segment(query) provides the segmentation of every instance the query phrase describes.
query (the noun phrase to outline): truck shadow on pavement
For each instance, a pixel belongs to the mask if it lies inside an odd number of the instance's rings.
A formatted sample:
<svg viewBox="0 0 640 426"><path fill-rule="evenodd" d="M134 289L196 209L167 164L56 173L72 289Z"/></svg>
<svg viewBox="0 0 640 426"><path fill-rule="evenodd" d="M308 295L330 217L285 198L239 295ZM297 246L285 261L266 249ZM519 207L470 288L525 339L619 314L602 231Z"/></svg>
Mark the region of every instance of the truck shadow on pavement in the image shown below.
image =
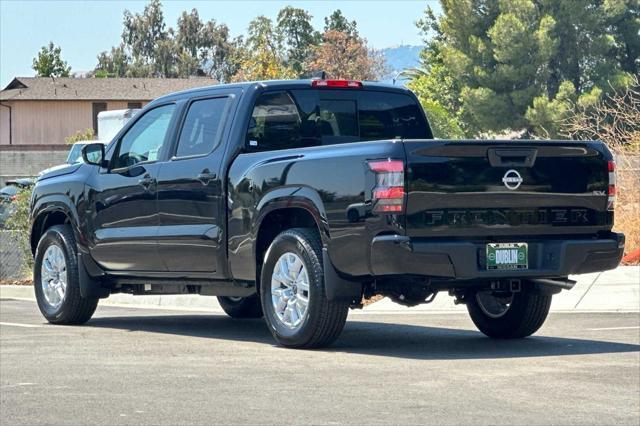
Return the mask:
<svg viewBox="0 0 640 426"><path fill-rule="evenodd" d="M348 321L342 335L329 347L320 350L326 352L339 352L411 359L435 360L446 359L491 359L636 352L640 351L640 345L599 340L544 336L545 332L526 339L514 340L498 340L490 339L476 331L449 328L361 321ZM261 319L251 320L240 320L218 315L167 315L163 316L101 317L92 319L87 325L93 327L179 335L220 340L256 342L274 346L275 342Z"/></svg>

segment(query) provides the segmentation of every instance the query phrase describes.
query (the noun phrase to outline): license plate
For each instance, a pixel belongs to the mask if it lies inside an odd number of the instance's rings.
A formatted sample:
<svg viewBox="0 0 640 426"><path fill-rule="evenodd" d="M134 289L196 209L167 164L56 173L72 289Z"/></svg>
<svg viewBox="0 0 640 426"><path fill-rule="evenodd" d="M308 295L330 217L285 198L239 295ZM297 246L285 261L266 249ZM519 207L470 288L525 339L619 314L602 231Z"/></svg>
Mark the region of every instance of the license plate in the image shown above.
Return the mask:
<svg viewBox="0 0 640 426"><path fill-rule="evenodd" d="M507 270L518 269L528 269L528 247L527 243L489 243L486 247L486 268L492 270L499 270L503 269Z"/></svg>

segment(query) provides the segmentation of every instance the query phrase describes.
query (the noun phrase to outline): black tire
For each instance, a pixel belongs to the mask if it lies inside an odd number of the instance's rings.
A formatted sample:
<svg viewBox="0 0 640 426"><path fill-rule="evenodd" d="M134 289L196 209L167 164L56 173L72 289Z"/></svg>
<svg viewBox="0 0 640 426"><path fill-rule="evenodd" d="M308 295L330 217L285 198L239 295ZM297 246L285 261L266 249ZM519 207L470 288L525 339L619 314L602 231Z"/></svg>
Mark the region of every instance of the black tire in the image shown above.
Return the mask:
<svg viewBox="0 0 640 426"><path fill-rule="evenodd" d="M92 316L98 306L98 298L83 298L80 293L79 274L78 269L76 241L69 225L57 225L48 229L40 239L36 251L34 265L34 290L39 309L48 322L55 324L65 324L69 325L86 323ZM66 264L67 286L61 305L53 308L45 298L41 280L41 270L43 260L46 250L54 244L62 250Z"/></svg>
<svg viewBox="0 0 640 426"><path fill-rule="evenodd" d="M543 324L549 312L552 296L538 292L532 289L523 287L522 291L514 293L509 309L501 316L497 318L493 318L486 313L480 305L476 296L477 292L469 292L466 296L466 305L471 318L478 329L487 336L494 338L506 339L521 338L529 336L536 332Z"/></svg>
<svg viewBox="0 0 640 426"><path fill-rule="evenodd" d="M260 299L257 294L252 296L241 298L234 298L219 296L218 301L220 305L227 315L233 318L261 318L263 315Z"/></svg>
<svg viewBox="0 0 640 426"><path fill-rule="evenodd" d="M294 348L318 348L328 345L338 337L344 327L348 313L349 301L329 301L326 296L323 271L322 252L320 238L315 230L304 228L293 228L280 233L273 241L267 251L262 268L260 291L262 306L266 322L270 331L278 343L284 346ZM288 251L297 254L302 260L308 272L309 281L309 288L307 314L302 323L295 329L287 328L278 318L272 303L271 286L272 274L276 263L280 256Z"/></svg>

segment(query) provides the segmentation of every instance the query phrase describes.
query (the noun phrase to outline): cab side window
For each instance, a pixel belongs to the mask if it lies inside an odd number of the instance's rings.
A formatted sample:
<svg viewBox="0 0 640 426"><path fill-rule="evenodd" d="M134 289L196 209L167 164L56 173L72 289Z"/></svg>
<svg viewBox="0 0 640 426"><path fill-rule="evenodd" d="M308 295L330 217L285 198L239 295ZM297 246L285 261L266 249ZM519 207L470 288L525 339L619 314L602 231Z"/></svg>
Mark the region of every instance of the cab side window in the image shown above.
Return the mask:
<svg viewBox="0 0 640 426"><path fill-rule="evenodd" d="M192 102L187 113L180 135L176 155L176 157L184 157L189 156L202 155L210 153L219 141L222 129L221 123L225 114L227 102L229 98L225 97L200 100Z"/></svg>
<svg viewBox="0 0 640 426"><path fill-rule="evenodd" d="M133 125L121 139L116 156L112 161L112 168L122 168L129 167L141 162L156 161L163 146L165 145L167 133L175 107L172 103L152 109L146 113L138 120Z"/></svg>
<svg viewBox="0 0 640 426"><path fill-rule="evenodd" d="M300 131L301 119L295 103L289 94L285 92L274 92L261 95L255 104L247 133L247 146L254 151L264 151L295 148L300 146Z"/></svg>

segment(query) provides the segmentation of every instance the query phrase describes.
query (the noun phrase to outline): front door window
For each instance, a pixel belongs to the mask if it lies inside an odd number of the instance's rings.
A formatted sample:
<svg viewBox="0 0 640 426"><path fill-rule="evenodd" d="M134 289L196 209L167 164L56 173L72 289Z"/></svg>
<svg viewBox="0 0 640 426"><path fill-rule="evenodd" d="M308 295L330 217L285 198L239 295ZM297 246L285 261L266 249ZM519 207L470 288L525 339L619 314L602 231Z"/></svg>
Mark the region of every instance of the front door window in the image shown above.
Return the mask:
<svg viewBox="0 0 640 426"><path fill-rule="evenodd" d="M158 159L160 151L163 146L166 139L167 133L175 107L173 103L155 108L144 114L127 132L122 138L116 155L113 161L112 168L116 169L129 167L144 162L152 162Z"/></svg>

